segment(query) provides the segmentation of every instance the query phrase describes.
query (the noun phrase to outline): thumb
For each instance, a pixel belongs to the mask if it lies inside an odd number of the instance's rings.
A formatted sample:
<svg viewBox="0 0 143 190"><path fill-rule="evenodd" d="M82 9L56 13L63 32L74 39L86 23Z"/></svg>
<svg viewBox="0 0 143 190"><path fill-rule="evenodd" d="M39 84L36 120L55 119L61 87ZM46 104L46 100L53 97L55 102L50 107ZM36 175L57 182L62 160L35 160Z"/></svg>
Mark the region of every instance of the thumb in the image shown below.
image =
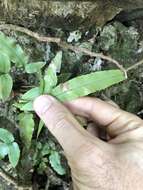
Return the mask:
<svg viewBox="0 0 143 190"><path fill-rule="evenodd" d="M80 125L70 112L59 102L54 98L50 96L46 95L44 95L37 98L34 103L34 109L38 115L44 122L50 131L57 139L61 145L64 150L66 154L71 156L82 146L87 143L88 132L80 126Z"/></svg>

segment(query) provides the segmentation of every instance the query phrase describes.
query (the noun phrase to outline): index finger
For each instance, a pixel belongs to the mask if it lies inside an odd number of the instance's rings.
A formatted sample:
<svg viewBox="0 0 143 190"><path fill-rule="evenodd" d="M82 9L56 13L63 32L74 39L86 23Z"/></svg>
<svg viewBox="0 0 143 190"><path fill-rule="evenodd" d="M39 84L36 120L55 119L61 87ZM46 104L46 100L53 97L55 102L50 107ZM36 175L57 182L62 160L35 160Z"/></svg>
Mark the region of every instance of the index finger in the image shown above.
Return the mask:
<svg viewBox="0 0 143 190"><path fill-rule="evenodd" d="M90 118L96 122L99 125L105 128L110 136L113 137L114 137L128 131L136 129L138 127L143 126L143 123L141 119L133 114L126 112L112 105L97 98L85 97L86 98L81 98L64 104L72 111L72 113L86 117Z"/></svg>

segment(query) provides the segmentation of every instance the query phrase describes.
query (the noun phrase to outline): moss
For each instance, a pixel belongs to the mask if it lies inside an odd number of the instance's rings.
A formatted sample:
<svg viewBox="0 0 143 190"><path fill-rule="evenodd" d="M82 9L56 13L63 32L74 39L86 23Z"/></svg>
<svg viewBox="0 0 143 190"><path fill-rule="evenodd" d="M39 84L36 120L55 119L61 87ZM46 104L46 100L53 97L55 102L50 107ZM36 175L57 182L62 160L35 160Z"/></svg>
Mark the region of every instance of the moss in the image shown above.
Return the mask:
<svg viewBox="0 0 143 190"><path fill-rule="evenodd" d="M137 82L131 80L131 78L127 81L122 83L122 84L114 86L110 88L105 90L105 93L107 96L108 97L114 101L123 109L129 112L135 113L135 114L139 112L141 110L142 106L142 95L139 87Z"/></svg>
<svg viewBox="0 0 143 190"><path fill-rule="evenodd" d="M126 27L122 24L118 22L114 22L116 23L110 24L104 27L99 38L99 44L100 48L104 51L108 51L109 54L121 63L125 63L126 65L127 66L134 63L138 55L137 54L138 45L139 35L137 29L133 27L129 27L129 28Z"/></svg>

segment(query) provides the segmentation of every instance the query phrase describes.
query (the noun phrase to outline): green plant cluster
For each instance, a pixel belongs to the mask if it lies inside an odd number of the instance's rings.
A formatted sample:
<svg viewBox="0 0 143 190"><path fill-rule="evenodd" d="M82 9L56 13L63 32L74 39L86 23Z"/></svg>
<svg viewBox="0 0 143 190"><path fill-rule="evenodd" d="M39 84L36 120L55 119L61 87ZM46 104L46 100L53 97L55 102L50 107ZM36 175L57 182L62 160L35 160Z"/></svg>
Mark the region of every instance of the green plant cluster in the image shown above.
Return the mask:
<svg viewBox="0 0 143 190"><path fill-rule="evenodd" d="M2 33L0 35L0 99L5 102L11 95L13 85L13 81L10 75L10 71L13 64L16 67L22 67L27 75L31 75L35 74L39 81L38 85L32 88L25 93L20 95L18 101L13 105L21 112L18 116L18 124L21 140L23 144L27 151L30 149L32 139L35 127L35 116L33 110L33 103L34 99L40 95L45 94L49 94L54 96L62 102L67 101L93 93L125 80L124 74L119 70L99 71L77 77L69 80L62 84L59 84L58 79L58 73L60 73L62 61L62 51L58 51L55 56L51 61L50 64L42 61L29 63L28 57L24 52L20 46L12 39L7 37ZM14 141L14 139L11 140L9 145L7 145L7 142L2 139L4 142L5 150L0 144L0 152L4 151L1 157L2 158L8 154L11 164L15 167L18 162L20 152L17 145ZM60 158L60 154L55 150L51 150L50 147L48 151L45 156L48 156L49 162L53 168L57 173L62 175L65 174L65 171L61 165ZM44 125L42 121L39 121L39 124L36 137L38 137ZM11 151L15 152L12 157L10 153ZM2 134L2 130L0 130L0 138Z"/></svg>
<svg viewBox="0 0 143 190"><path fill-rule="evenodd" d="M18 144L14 141L14 137L8 130L1 128L0 129L0 142L1 140L0 145L0 159L6 158L4 157L8 155L9 160L12 166L15 167L17 164L19 160L20 156L20 150Z"/></svg>
<svg viewBox="0 0 143 190"><path fill-rule="evenodd" d="M17 45L14 39L8 38L2 33L0 33L0 99L5 100L9 97L12 89L13 83L12 78L9 73L12 65L13 64L18 67L21 67L27 64L28 58L24 53L22 49L19 45Z"/></svg>
<svg viewBox="0 0 143 190"><path fill-rule="evenodd" d="M50 164L55 171L60 175L64 175L65 173L66 172L64 167L62 167L61 162L61 156L57 150L56 151L56 147L55 144L51 141L47 141L49 142L46 142L43 146L41 142L37 142L36 145L35 152L33 158L33 163L34 167L37 167L39 173L43 173L47 168L47 164Z"/></svg>

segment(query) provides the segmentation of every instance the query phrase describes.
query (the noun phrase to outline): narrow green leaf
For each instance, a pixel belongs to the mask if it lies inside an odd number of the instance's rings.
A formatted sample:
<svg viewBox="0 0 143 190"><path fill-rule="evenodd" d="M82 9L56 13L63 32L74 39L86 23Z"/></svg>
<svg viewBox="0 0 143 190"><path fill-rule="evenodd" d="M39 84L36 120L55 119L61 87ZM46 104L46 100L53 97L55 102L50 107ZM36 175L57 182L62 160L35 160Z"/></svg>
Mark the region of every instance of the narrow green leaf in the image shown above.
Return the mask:
<svg viewBox="0 0 143 190"><path fill-rule="evenodd" d="M53 169L60 175L64 175L66 173L64 168L62 167L61 162L61 158L58 152L54 151L52 151L50 156L49 157L49 161Z"/></svg>
<svg viewBox="0 0 143 190"><path fill-rule="evenodd" d="M8 130L1 128L0 129L0 140L3 141L3 142L9 144L7 143L12 143L14 140L14 136L13 138L12 132L11 134Z"/></svg>
<svg viewBox="0 0 143 190"><path fill-rule="evenodd" d="M33 101L30 101L26 103L19 104L19 107L21 111L33 111ZM21 106L20 107L20 105L21 105Z"/></svg>
<svg viewBox="0 0 143 190"><path fill-rule="evenodd" d="M19 100L19 103L17 103L17 102L12 105L14 106L22 111L33 111L34 110L33 107L33 101L30 101L28 102L24 100Z"/></svg>
<svg viewBox="0 0 143 190"><path fill-rule="evenodd" d="M23 142L26 147L29 148L31 144L31 141L34 129L34 125L33 114L27 113L21 113L19 116L19 123L20 135Z"/></svg>
<svg viewBox="0 0 143 190"><path fill-rule="evenodd" d="M53 87L55 87L57 83L57 76L55 71L53 71L53 69L49 67L46 72L44 78L44 92L42 93L49 93Z"/></svg>
<svg viewBox="0 0 143 190"><path fill-rule="evenodd" d="M54 69L56 73L59 73L61 69L62 57L62 51L58 51L60 52L57 52L56 56L54 57L49 66L53 68L53 71Z"/></svg>
<svg viewBox="0 0 143 190"><path fill-rule="evenodd" d="M27 64L25 68L26 72L29 73L29 74L38 72L45 66L46 62L35 62L33 63Z"/></svg>
<svg viewBox="0 0 143 190"><path fill-rule="evenodd" d="M12 142L14 143L8 145L9 151L8 155L9 159L10 162L13 167L17 167L16 166L18 163L20 156L20 150L18 144L16 142Z"/></svg>
<svg viewBox="0 0 143 190"><path fill-rule="evenodd" d="M9 150L7 144L3 143L0 143L0 159L3 159L7 154L8 156Z"/></svg>
<svg viewBox="0 0 143 190"><path fill-rule="evenodd" d="M6 54L2 52L0 52L0 73L8 73L10 71L11 65L10 60L7 54Z"/></svg>
<svg viewBox="0 0 143 190"><path fill-rule="evenodd" d="M26 56L24 52L20 46L16 44L15 40L7 37L1 32L0 35L0 51L3 52L9 56L10 60L11 61L16 64L16 66L20 67L26 65L28 61L28 57Z"/></svg>
<svg viewBox="0 0 143 190"><path fill-rule="evenodd" d="M39 87L34 87L36 88L33 88L28 91L24 94L22 95L21 99L26 100L28 101L33 100L40 95L40 91Z"/></svg>
<svg viewBox="0 0 143 190"><path fill-rule="evenodd" d="M62 59L62 51L59 51L51 62L48 68L45 72L44 79L44 92L42 93L49 93L52 89L52 88L56 86L57 82L57 73L60 72Z"/></svg>
<svg viewBox="0 0 143 190"><path fill-rule="evenodd" d="M89 74L80 76L70 80L64 83L59 85L52 90L51 94L56 97L61 101L67 101L75 99L79 97L85 96L87 95L104 89L122 81L126 79L123 73L119 70L111 70L107 71L102 71L96 72Z"/></svg>
<svg viewBox="0 0 143 190"><path fill-rule="evenodd" d="M41 120L40 120L38 128L37 137L38 138L41 131L44 125L44 122Z"/></svg>
<svg viewBox="0 0 143 190"><path fill-rule="evenodd" d="M2 74L4 75L0 75L0 99L5 100L9 97L12 89L13 82L11 76L8 74Z"/></svg>

